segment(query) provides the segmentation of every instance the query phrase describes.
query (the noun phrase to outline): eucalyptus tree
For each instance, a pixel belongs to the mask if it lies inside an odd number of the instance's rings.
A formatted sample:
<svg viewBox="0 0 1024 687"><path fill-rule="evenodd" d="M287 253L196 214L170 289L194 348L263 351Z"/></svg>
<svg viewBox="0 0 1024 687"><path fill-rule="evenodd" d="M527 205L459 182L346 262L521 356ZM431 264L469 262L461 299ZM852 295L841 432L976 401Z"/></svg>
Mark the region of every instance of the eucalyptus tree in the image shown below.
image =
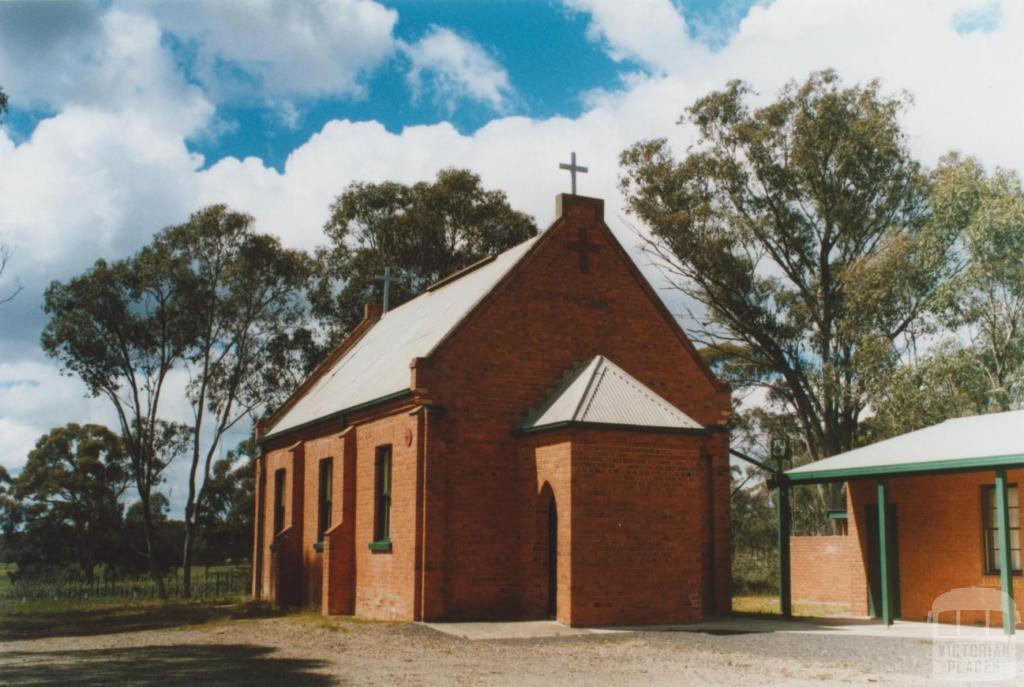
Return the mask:
<svg viewBox="0 0 1024 687"><path fill-rule="evenodd" d="M305 287L310 275L310 258L301 251L285 249L275 237L253 231L253 217L230 210L223 205L214 205L193 213L188 222L162 230L142 252L147 259L166 266L166 273L172 276L183 308L188 311L190 335L181 358L189 376L187 395L192 411L190 462L184 518L183 579L185 596L189 595L197 522L214 459L220 450L224 436L248 419L254 419L292 386L288 368L281 370L281 340L306 323Z"/></svg>
<svg viewBox="0 0 1024 687"><path fill-rule="evenodd" d="M944 157L932 175L933 181L930 199L932 222L959 236L956 250L963 267L940 291L938 314L944 327L935 333L939 338L904 366L881 372L869 386L873 416L866 422L871 439L883 438L934 424L951 417L1007 410L1024 403L1024 191L1017 173L999 168L988 174L977 160L954 153Z"/></svg>
<svg viewBox="0 0 1024 687"><path fill-rule="evenodd" d="M977 160L953 154L944 157L935 173L931 204L936 222L959 234L964 268L944 291L943 314L947 325L965 336L973 356L973 363L987 380L988 410L1007 410L1024 402L1024 189L1017 172L1001 169L988 174Z"/></svg>
<svg viewBox="0 0 1024 687"><path fill-rule="evenodd" d="M13 494L23 503L28 502L38 507L37 517L48 518L68 524L73 535L72 545L78 565L87 581L93 580L94 565L103 559L111 561L119 543L124 494L131 480L128 461L121 438L104 426L92 424L80 425L72 423L62 427L55 428L40 438L28 456L27 463L13 483Z"/></svg>
<svg viewBox="0 0 1024 687"><path fill-rule="evenodd" d="M314 314L327 325L331 340L336 340L360 322L366 297L375 291L377 278L389 267L393 275L390 303L396 306L422 292L430 284L493 253L500 252L538 233L532 217L511 208L503 191L485 189L478 175L464 169L441 169L434 181L407 185L394 182L369 183L354 182L333 202L325 229L331 245L319 252L321 278L313 295Z"/></svg>
<svg viewBox="0 0 1024 687"><path fill-rule="evenodd" d="M846 87L833 71L812 73L803 84L788 83L773 102L754 107L750 87L736 80L696 101L679 121L693 125L697 139L678 160L666 138L638 142L621 154L621 187L630 210L651 229L646 249L658 260L671 284L693 302L689 332L696 342L730 361L722 366L736 387L766 389L769 407L794 416L808 461L853 449L867 398L865 371L894 366L907 350L942 286L957 269L952 249L956 232L928 221L929 178L911 155L898 118L910 100L905 94L886 95L877 81Z"/></svg>
<svg viewBox="0 0 1024 687"><path fill-rule="evenodd" d="M15 497L13 493L13 480L5 467L0 463L0 562L9 562L17 546L17 541L19 537L19 526L21 518L21 504Z"/></svg>
<svg viewBox="0 0 1024 687"><path fill-rule="evenodd" d="M181 450L182 426L161 421L159 414L167 380L175 365L181 362L193 335L190 313L177 291L179 280L169 273L166 265L141 254L111 263L100 260L82 274L65 282L53 281L44 294L44 310L48 319L40 340L45 351L62 365L62 371L81 379L92 396L107 398L116 414L135 489L140 500L149 570L162 597L166 594L156 558L150 498L165 469Z"/></svg>

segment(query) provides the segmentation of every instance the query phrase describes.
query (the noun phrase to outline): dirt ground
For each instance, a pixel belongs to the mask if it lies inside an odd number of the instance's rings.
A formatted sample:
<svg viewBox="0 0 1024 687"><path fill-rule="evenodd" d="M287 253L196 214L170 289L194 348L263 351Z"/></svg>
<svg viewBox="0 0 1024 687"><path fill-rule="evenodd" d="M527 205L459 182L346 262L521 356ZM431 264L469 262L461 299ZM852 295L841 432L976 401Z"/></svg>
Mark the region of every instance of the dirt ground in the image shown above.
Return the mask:
<svg viewBox="0 0 1024 687"><path fill-rule="evenodd" d="M214 607L83 611L79 613L0 613L0 685L254 685L589 685L884 684L905 685L930 684L930 646L927 642L859 637L814 636L783 633L710 634L699 632L640 632L508 640L472 641L441 633L422 625L380 623L305 614L276 616L270 612L225 605Z"/></svg>

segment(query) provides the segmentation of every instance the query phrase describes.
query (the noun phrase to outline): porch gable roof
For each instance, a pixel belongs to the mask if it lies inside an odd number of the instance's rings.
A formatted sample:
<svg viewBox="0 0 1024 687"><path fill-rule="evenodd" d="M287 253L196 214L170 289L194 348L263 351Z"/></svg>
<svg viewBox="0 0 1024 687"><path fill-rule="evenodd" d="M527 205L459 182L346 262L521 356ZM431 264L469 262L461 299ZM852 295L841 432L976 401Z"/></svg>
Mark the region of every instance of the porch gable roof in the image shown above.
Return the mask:
<svg viewBox="0 0 1024 687"><path fill-rule="evenodd" d="M703 431L702 426L672 404L603 355L598 355L585 364L566 374L560 382L537 409L531 411L520 425L520 432L531 432L554 427L572 425L590 425L653 428L680 431Z"/></svg>

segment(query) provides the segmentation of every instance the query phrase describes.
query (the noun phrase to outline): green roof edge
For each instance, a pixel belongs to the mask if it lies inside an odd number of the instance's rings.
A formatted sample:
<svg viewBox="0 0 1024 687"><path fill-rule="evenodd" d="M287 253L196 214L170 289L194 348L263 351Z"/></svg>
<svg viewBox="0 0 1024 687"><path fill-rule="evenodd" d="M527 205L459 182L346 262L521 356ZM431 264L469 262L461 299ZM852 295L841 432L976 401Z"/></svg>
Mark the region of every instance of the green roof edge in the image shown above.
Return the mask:
<svg viewBox="0 0 1024 687"><path fill-rule="evenodd" d="M880 466L814 470L794 473L790 472L785 473L789 482L794 484L805 483L816 483L882 476L907 476L928 474L976 471L988 468L1005 467L1015 465L1024 466L1024 454L1009 454L1011 455L953 459L923 463L906 463Z"/></svg>
<svg viewBox="0 0 1024 687"><path fill-rule="evenodd" d="M257 443L261 445L273 439L283 437L303 429L337 420L344 420L344 416L356 412L368 409L396 400L406 397L412 397L413 393L411 389L404 389L368 401L357 404L321 417L259 438Z"/></svg>

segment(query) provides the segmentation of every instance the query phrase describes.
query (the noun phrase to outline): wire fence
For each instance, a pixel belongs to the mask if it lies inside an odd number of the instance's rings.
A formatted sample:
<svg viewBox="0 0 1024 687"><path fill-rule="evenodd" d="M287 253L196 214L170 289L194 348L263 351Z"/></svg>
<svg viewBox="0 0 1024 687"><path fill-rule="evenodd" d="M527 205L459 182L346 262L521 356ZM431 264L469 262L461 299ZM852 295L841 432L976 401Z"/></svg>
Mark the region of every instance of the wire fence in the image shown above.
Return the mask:
<svg viewBox="0 0 1024 687"><path fill-rule="evenodd" d="M0 589L0 601L12 602L25 601L87 599L142 599L159 597L158 587L150 576L130 577L97 577L90 581L65 581L15 580L7 589ZM247 565L240 565L209 570L200 567L194 568L190 585L192 598L212 598L244 595L250 593L251 567ZM184 597L184 581L176 569L164 578L165 589L168 597L177 598Z"/></svg>

